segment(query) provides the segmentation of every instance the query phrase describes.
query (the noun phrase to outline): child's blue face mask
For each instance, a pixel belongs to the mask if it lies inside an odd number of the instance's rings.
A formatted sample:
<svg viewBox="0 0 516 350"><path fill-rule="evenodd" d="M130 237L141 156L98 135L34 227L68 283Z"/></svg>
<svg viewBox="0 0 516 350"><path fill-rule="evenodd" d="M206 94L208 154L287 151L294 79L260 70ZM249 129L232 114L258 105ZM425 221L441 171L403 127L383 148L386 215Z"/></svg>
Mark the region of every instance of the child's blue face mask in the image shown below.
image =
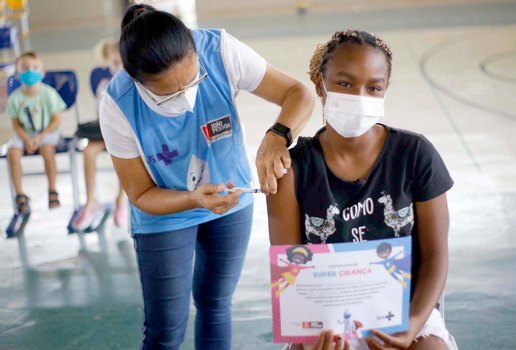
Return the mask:
<svg viewBox="0 0 516 350"><path fill-rule="evenodd" d="M37 70L30 70L30 69L18 74L18 78L21 83L30 87L42 81L43 79L43 74L41 71Z"/></svg>

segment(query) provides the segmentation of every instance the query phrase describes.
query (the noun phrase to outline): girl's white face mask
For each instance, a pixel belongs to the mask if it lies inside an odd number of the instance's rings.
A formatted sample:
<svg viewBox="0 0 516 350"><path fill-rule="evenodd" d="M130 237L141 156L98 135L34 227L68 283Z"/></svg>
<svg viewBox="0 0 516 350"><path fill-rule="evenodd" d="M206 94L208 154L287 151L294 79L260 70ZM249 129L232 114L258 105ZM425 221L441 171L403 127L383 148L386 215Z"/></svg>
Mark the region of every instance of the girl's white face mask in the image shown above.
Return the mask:
<svg viewBox="0 0 516 350"><path fill-rule="evenodd" d="M357 137L362 135L379 122L384 115L384 98L369 97L332 92L328 91L325 86L323 79L322 81L323 87L326 93L326 99L323 112L326 122L329 123L336 132L343 137L348 138Z"/></svg>

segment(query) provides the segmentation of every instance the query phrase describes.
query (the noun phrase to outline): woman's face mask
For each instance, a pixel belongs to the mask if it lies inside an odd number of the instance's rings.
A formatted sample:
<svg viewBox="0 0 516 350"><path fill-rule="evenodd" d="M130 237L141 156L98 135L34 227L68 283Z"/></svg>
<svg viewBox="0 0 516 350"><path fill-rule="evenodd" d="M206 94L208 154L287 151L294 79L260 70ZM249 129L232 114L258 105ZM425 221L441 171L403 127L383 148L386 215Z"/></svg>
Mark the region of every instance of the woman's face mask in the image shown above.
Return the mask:
<svg viewBox="0 0 516 350"><path fill-rule="evenodd" d="M326 120L337 133L343 137L348 138L357 137L362 135L374 126L384 115L384 98L380 98L339 93L327 91L323 78L322 82L326 95L326 99L324 107L323 114Z"/></svg>
<svg viewBox="0 0 516 350"><path fill-rule="evenodd" d="M176 96L172 98L165 97L156 95L144 87L142 88L145 92L158 107L168 113L168 114L181 115L187 112L193 112L194 107L195 105L198 86L196 86L186 89Z"/></svg>
<svg viewBox="0 0 516 350"><path fill-rule="evenodd" d="M143 90L150 98L154 102L156 106L164 111L169 115L179 116L187 112L193 112L195 104L199 84L207 77L208 73L200 63L199 65L200 69L195 79L183 89L167 96L158 96L147 89L140 84L140 86Z"/></svg>
<svg viewBox="0 0 516 350"><path fill-rule="evenodd" d="M42 72L40 70L36 70L28 69L23 72L19 73L18 74L18 78L21 83L30 87L42 81L44 76Z"/></svg>

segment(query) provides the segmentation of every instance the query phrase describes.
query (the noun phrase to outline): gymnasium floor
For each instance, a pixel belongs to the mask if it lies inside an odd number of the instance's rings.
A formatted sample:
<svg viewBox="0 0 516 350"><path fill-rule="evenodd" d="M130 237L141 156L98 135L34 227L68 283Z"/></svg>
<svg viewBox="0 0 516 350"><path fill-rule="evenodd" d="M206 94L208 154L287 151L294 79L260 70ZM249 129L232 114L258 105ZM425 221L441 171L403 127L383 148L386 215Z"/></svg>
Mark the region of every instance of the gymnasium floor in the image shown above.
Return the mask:
<svg viewBox="0 0 516 350"><path fill-rule="evenodd" d="M516 1L438 1L432 6L421 0L417 7L400 0L384 7L314 8L304 18L288 12L257 11L257 15L244 18L231 14L199 17L200 27L223 27L255 49L273 64L309 84L308 62L317 43L327 40L336 29L359 28L377 33L390 45L394 55L391 85L387 94L385 123L425 134L439 150L456 183L449 193L450 218L450 269L446 292L446 324L455 337L461 350L514 349L516 322L516 240L513 235L516 227L516 104ZM58 185L63 205L59 210L47 211L46 181L43 176L25 177L24 185L32 200L33 213L24 236L7 240L2 234L12 215L5 160L0 160L0 339L0 349L137 349L140 338L142 304L131 239L125 228L116 228L110 219L103 234L67 235L66 227L72 208L70 175L59 174ZM234 349L279 349L271 340L271 317L268 287L268 240L264 197L256 196L254 227L243 274L234 299ZM86 81L94 63L91 47L102 37L117 33L117 26L98 28L74 28L58 34L50 29L32 33L31 46L42 52L47 69L72 68L79 73L81 121L95 118L94 103ZM275 118L279 109L243 92L238 100L240 114L247 128L249 151L253 158L263 134ZM111 203L115 197L114 175L107 155L103 155L98 179L101 199ZM301 134L311 135L321 126L321 109L318 103L311 120ZM26 171L42 170L42 160L32 157L23 160ZM8 120L0 116L0 145L8 140ZM65 133L72 133L75 126L74 114L67 113L63 125ZM61 155L57 161L61 171L68 169L68 159ZM193 349L193 335L190 327L184 349Z"/></svg>

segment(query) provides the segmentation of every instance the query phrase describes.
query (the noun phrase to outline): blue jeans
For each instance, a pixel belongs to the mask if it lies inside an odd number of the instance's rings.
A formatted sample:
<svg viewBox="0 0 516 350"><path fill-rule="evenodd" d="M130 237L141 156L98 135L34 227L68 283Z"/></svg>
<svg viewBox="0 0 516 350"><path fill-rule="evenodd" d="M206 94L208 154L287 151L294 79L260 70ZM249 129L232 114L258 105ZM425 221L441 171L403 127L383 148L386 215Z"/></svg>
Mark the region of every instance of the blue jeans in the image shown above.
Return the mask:
<svg viewBox="0 0 516 350"><path fill-rule="evenodd" d="M142 350L178 349L183 341L188 323L190 296L191 291L196 309L195 332L196 349L211 350L231 349L231 300L241 273L251 229L253 206L251 205L237 212L203 224L180 230L156 234L141 234L134 237L143 295L145 320L143 329L144 335Z"/></svg>

